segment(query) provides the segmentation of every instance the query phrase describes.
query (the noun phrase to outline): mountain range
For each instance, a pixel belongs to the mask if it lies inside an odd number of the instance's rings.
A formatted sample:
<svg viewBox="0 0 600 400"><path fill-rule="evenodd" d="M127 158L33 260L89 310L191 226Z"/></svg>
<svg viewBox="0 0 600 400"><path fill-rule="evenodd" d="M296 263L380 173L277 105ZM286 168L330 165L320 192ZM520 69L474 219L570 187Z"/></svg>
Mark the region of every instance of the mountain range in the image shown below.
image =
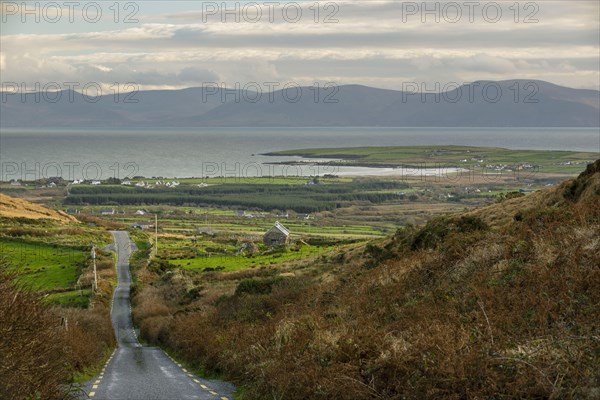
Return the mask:
<svg viewBox="0 0 600 400"><path fill-rule="evenodd" d="M151 90L132 93L127 103L123 94L117 100L112 93L94 98L92 102L80 93L68 90L52 93L2 94L0 105L0 127L121 127L125 128L154 127L202 127L206 126L253 127L298 127L319 126L345 127L349 126L390 127L600 127L600 91L564 87L540 80L508 80L504 81L478 81L435 92L420 92L417 84L409 85L405 91L381 89L357 85L348 85L325 88L309 87L298 87L270 92L224 89L211 86L172 90Z"/></svg>

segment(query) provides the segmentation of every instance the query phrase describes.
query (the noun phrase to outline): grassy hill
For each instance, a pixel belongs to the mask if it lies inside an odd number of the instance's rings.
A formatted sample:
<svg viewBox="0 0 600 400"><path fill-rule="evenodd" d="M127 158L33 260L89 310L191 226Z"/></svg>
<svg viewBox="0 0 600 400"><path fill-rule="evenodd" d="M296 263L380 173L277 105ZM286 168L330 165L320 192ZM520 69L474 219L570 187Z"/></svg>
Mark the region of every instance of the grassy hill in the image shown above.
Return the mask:
<svg viewBox="0 0 600 400"><path fill-rule="evenodd" d="M407 227L389 238L361 246L347 246L310 262L230 273L190 273L161 262L139 272L140 284L136 291L134 315L145 340L170 348L193 368L234 378L244 388L243 399L282 398L286 399L523 398L597 398L600 394L600 267L600 159L573 180L526 196L508 199L482 209L433 219L423 227Z"/></svg>
<svg viewBox="0 0 600 400"><path fill-rule="evenodd" d="M16 198L0 193L0 217L11 218L21 218L37 220L42 219L47 219L63 223L73 223L78 221L73 217L60 211L56 211L34 203L22 199Z"/></svg>
<svg viewBox="0 0 600 400"><path fill-rule="evenodd" d="M7 269L16 275L18 281L22 286L46 296L46 301L69 306L87 307L90 298L91 272L90 243L94 242L99 249L111 243L110 234L100 227L83 224L72 216L25 200L0 194L0 250ZM112 269L112 257L99 251L98 262L101 276L106 279L106 292L110 292L109 281L114 279Z"/></svg>

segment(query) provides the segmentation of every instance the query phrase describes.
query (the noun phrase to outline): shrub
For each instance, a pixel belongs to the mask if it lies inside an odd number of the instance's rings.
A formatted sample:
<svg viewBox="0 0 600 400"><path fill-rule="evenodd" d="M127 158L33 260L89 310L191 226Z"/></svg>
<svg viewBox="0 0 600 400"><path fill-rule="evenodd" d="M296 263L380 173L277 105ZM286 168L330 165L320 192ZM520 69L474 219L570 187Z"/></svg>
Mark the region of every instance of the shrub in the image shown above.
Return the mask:
<svg viewBox="0 0 600 400"><path fill-rule="evenodd" d="M63 356L68 348L65 339L64 328L60 327L60 318L41 303L34 293L20 291L14 282L14 277L5 273L0 264L0 398L9 399L41 398L46 399L55 399L64 397L64 383L70 379L69 367Z"/></svg>
<svg viewBox="0 0 600 400"><path fill-rule="evenodd" d="M511 191L513 192L501 193L497 198L497 202L500 203L506 200L509 200L515 198L524 197L525 195L524 193L516 191Z"/></svg>
<svg viewBox="0 0 600 400"><path fill-rule="evenodd" d="M168 262L169 261L154 258L149 262L148 267L147 266L148 271L153 272L159 274L163 274L168 271L171 271L176 268L176 266Z"/></svg>
<svg viewBox="0 0 600 400"><path fill-rule="evenodd" d="M481 218L474 216L462 216L456 221L456 226L458 231L464 233L476 231L483 231L488 230L488 226Z"/></svg>
<svg viewBox="0 0 600 400"><path fill-rule="evenodd" d="M273 285L283 279L279 277L271 277L269 278L264 278L260 279L256 278L246 279L242 280L238 285L235 291L235 295L239 296L245 293L248 294L266 294L271 293Z"/></svg>

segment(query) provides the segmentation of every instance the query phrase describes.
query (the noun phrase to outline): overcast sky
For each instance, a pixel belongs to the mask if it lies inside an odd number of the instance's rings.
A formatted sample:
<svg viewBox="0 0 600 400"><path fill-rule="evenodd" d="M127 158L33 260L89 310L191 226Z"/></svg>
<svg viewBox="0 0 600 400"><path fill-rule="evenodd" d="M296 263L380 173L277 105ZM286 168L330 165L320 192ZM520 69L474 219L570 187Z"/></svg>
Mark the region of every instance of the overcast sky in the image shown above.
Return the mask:
<svg viewBox="0 0 600 400"><path fill-rule="evenodd" d="M33 1L25 11L22 2L2 1L0 69L2 82L26 82L29 88L36 82L67 82L111 84L133 82L143 89L199 86L207 82L218 82L232 88L236 82L273 82L309 85L317 82L352 83L399 90L407 82L425 83L433 89L435 83L466 82L483 79L499 80L516 78L544 80L571 87L600 89L599 1L567 1L429 2L426 6L432 13L425 14L421 2L379 1L349 1L292 3L281 1L279 5L240 1L237 13L234 2L226 2L231 13L224 14L223 2L177 1L143 1L115 3L111 1L81 2L70 10L67 3L59 0L54 3L37 1L43 8L36 10ZM302 16L298 14L298 4L302 5Z"/></svg>

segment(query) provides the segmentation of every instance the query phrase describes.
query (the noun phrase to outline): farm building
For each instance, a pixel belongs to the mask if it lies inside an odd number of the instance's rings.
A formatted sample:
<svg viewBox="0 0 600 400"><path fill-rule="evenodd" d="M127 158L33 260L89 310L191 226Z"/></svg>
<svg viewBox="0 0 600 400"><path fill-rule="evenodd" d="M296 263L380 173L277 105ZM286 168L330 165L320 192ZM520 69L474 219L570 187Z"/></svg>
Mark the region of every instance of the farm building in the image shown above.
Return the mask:
<svg viewBox="0 0 600 400"><path fill-rule="evenodd" d="M288 243L290 237L290 233L288 229L284 227L280 222L276 222L272 228L267 231L263 237L263 243L268 246L279 246L284 245Z"/></svg>
<svg viewBox="0 0 600 400"><path fill-rule="evenodd" d="M153 222L147 221L149 222L139 222L131 224L130 226L136 229L139 229L146 230L154 228L154 222Z"/></svg>

